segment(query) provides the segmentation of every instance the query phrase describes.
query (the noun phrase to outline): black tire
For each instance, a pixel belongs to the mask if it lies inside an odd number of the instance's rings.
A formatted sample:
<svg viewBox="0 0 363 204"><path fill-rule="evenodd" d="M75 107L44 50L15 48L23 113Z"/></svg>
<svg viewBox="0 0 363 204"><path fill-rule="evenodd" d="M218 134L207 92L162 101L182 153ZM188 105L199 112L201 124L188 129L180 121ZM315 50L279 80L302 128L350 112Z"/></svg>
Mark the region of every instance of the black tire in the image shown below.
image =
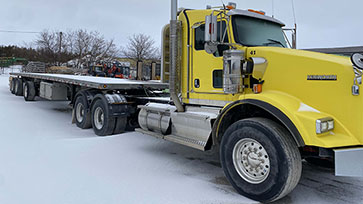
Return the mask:
<svg viewBox="0 0 363 204"><path fill-rule="evenodd" d="M120 134L125 132L127 125L127 117L117 117L116 119L116 123L115 128L113 132L113 134Z"/></svg>
<svg viewBox="0 0 363 204"><path fill-rule="evenodd" d="M299 182L301 175L302 163L300 153L295 142L292 138L288 131L276 123L270 120L262 118L251 118L238 121L231 125L226 131L222 139L220 150L221 163L226 176L229 181L236 190L241 194L251 199L262 202L271 202L280 199L292 191ZM235 167L240 165L239 169ZM245 169L244 173L241 169ZM244 179L241 175L245 175ZM238 158L239 156L240 160L234 158Z"/></svg>
<svg viewBox="0 0 363 204"><path fill-rule="evenodd" d="M11 78L13 77L9 78L9 91L12 92L13 86L13 78Z"/></svg>
<svg viewBox="0 0 363 204"><path fill-rule="evenodd" d="M17 80L16 78L14 90L16 96L23 96L23 80L18 78Z"/></svg>
<svg viewBox="0 0 363 204"><path fill-rule="evenodd" d="M82 129L88 129L92 127L91 120L91 114L89 110L88 105L86 98L81 95L79 96L78 96L74 104L74 111L77 128L78 127Z"/></svg>
<svg viewBox="0 0 363 204"><path fill-rule="evenodd" d="M15 78L14 77L11 81L11 85L10 83L11 87L10 85L10 90L12 94L15 94L15 84L17 79Z"/></svg>
<svg viewBox="0 0 363 204"><path fill-rule="evenodd" d="M34 101L36 95L36 91L34 82L30 81L26 81L24 84L23 90L24 100L27 101Z"/></svg>
<svg viewBox="0 0 363 204"><path fill-rule="evenodd" d="M110 116L107 102L105 102L105 100L100 99L96 99L96 100L92 106L91 111L91 120L93 129L96 135L101 136L105 136L110 135L113 133L115 126L115 118ZM101 118L101 116L103 113L103 122Z"/></svg>

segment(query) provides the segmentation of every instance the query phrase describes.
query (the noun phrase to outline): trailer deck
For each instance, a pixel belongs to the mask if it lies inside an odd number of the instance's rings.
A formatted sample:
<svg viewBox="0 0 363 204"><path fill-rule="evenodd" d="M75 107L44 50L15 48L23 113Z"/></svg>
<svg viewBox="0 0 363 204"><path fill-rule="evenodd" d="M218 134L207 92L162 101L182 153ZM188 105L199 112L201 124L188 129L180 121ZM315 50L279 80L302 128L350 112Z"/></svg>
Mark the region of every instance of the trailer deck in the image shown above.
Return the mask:
<svg viewBox="0 0 363 204"><path fill-rule="evenodd" d="M75 75L53 74L29 73L10 73L11 76L25 77L38 79L41 80L45 80L68 84L77 85L85 87L99 89L103 90L132 89L146 88L157 89L167 89L170 85L166 83L157 82L132 80L126 79L121 79L101 77L87 76Z"/></svg>

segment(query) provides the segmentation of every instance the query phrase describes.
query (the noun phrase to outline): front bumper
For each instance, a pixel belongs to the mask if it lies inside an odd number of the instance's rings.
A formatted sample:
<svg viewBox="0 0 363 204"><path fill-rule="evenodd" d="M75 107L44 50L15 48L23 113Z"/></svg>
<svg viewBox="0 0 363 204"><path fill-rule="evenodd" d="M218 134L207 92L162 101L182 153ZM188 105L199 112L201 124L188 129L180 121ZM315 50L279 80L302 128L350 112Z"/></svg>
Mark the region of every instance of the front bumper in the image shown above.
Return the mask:
<svg viewBox="0 0 363 204"><path fill-rule="evenodd" d="M335 154L335 176L340 176L363 177L363 148L348 148L344 149L336 149L334 150Z"/></svg>

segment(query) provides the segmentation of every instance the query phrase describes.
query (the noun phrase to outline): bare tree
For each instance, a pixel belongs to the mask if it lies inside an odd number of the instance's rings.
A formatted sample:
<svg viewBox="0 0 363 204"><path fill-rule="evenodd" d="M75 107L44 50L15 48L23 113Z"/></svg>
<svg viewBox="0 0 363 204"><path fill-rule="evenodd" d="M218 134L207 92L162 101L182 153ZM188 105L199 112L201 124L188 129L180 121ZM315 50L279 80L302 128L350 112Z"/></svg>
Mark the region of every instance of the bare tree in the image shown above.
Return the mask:
<svg viewBox="0 0 363 204"><path fill-rule="evenodd" d="M38 47L38 49L43 55L47 60L47 61L56 62L57 58L56 60L57 44L57 36L55 32L51 32L47 30L45 30L39 34L38 38L35 42Z"/></svg>
<svg viewBox="0 0 363 204"><path fill-rule="evenodd" d="M113 58L118 51L115 44L114 45L114 40L106 40L99 32L95 31L88 32L87 30L79 29L80 30L63 32L55 31L50 31L46 30L41 33L40 34L35 42L38 51L44 57L43 61L53 64L57 64L66 62L72 59L76 59L76 66L81 68L81 65L86 63L87 61L94 62L103 58Z"/></svg>
<svg viewBox="0 0 363 204"><path fill-rule="evenodd" d="M132 59L136 61L148 59L152 59L154 58L156 53L157 53L157 49L154 45L155 43L150 36L143 34L135 34L131 37L129 37L129 41L126 46L122 47L121 50L121 54L127 58Z"/></svg>
<svg viewBox="0 0 363 204"><path fill-rule="evenodd" d="M74 53L77 57L78 61L77 66L78 67L87 60L96 61L104 57L114 57L117 52L116 46L113 40L107 41L99 32L95 31L89 32L85 30L80 29L73 33L74 39Z"/></svg>
<svg viewBox="0 0 363 204"><path fill-rule="evenodd" d="M41 60L52 64L57 64L61 63L66 62L72 58L73 57L72 50L69 49L69 45L68 40L70 38L68 33L58 32L60 31L53 31L45 30L39 34L38 39L33 43L37 46L37 50L41 57Z"/></svg>

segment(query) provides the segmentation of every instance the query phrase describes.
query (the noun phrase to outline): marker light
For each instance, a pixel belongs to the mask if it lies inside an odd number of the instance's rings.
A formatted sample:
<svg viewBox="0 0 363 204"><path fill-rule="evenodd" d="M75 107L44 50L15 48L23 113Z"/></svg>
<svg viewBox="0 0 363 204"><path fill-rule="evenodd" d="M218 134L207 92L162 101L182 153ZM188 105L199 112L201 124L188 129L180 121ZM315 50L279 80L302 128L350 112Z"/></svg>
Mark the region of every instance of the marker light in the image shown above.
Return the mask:
<svg viewBox="0 0 363 204"><path fill-rule="evenodd" d="M225 7L230 10L235 9L236 9L236 3L232 2L229 2L227 6Z"/></svg>
<svg viewBox="0 0 363 204"><path fill-rule="evenodd" d="M332 118L328 117L326 118L324 118L316 120L316 133L319 134L324 133L330 131L334 129L334 120Z"/></svg>
<svg viewBox="0 0 363 204"><path fill-rule="evenodd" d="M265 15L265 12L261 11L257 11L252 9L248 9L249 12L253 12L261 15Z"/></svg>
<svg viewBox="0 0 363 204"><path fill-rule="evenodd" d="M254 84L253 87L253 91L256 95L257 94L262 92L262 84Z"/></svg>

